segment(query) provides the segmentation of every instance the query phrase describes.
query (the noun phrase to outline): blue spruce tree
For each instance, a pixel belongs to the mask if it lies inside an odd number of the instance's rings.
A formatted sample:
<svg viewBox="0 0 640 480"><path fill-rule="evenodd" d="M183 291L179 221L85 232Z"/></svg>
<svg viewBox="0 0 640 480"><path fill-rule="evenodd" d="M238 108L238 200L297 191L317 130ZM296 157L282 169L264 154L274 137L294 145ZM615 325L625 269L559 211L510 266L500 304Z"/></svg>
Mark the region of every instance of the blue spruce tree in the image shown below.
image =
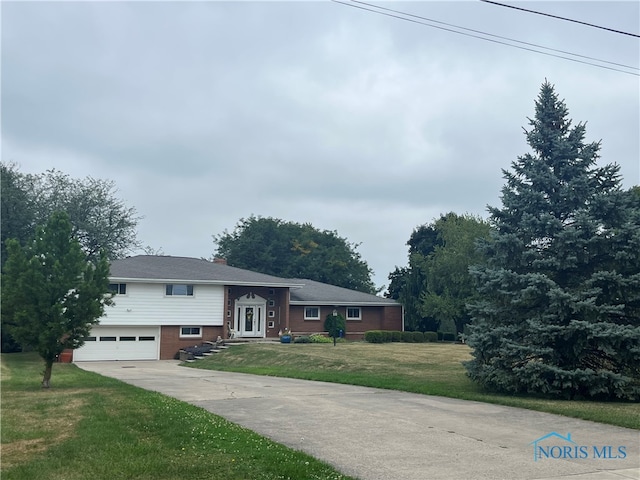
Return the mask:
<svg viewBox="0 0 640 480"><path fill-rule="evenodd" d="M482 242L481 249L488 259L488 264L472 268L481 299L469 306L473 320L468 343L472 348L473 359L466 366L469 376L489 389L511 393L532 393L568 398L597 398L635 400L640 399L640 196L633 190L622 190L618 165L596 166L601 143L585 143L585 124L572 125L565 103L558 99L553 86L545 81L535 104L535 119L529 119L531 130L525 130L527 141L532 150L511 163L511 171L503 171L506 182L502 190L502 208L489 208L494 231L490 240Z"/></svg>

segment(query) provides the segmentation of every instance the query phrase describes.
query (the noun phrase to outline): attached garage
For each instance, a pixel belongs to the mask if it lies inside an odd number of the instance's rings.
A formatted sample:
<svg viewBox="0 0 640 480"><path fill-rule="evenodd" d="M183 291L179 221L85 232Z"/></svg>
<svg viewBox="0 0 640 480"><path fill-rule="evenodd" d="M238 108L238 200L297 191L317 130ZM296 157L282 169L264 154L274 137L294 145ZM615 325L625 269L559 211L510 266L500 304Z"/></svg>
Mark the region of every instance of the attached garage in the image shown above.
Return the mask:
<svg viewBox="0 0 640 480"><path fill-rule="evenodd" d="M93 328L90 336L82 347L74 351L73 357L74 361L130 360L157 360L159 356L160 332L159 327L128 327L106 326L98 326Z"/></svg>

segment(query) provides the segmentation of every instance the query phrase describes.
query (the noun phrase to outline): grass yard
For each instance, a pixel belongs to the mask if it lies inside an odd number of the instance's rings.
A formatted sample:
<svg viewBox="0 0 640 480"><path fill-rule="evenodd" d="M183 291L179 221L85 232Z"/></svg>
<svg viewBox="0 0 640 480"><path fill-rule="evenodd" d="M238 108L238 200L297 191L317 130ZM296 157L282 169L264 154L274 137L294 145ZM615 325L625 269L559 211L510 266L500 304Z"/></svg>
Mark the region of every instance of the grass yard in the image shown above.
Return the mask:
<svg viewBox="0 0 640 480"><path fill-rule="evenodd" d="M191 364L191 367L324 381L390 389L499 404L558 414L640 430L640 404L636 403L553 400L528 396L510 396L484 392L466 376L462 362L471 358L469 347L459 344L429 343L422 344L400 343L374 344L362 342L342 342L335 347L331 344L294 344L260 343L234 346L223 352Z"/></svg>
<svg viewBox="0 0 640 480"><path fill-rule="evenodd" d="M349 479L329 466L303 453L292 450L189 404L80 369L71 364L54 364L51 391L40 388L42 362L35 354L1 354L2 417L0 478L5 479L45 480L124 479L211 479L215 480L252 479L268 480L283 479Z"/></svg>

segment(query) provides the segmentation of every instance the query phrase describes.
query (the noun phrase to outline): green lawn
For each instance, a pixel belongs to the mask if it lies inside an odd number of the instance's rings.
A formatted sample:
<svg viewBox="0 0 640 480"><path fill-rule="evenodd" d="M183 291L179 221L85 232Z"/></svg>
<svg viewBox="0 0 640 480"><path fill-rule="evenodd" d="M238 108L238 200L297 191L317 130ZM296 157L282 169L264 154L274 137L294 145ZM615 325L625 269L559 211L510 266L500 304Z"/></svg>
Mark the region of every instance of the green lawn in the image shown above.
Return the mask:
<svg viewBox="0 0 640 480"><path fill-rule="evenodd" d="M402 343L374 344L359 342L342 342L335 347L331 344L292 344L260 343L245 345L236 345L223 352L188 365L199 368L288 377L360 385L493 403L553 413L631 428L640 429L640 404L636 403L555 400L528 396L513 396L484 392L466 376L462 362L471 358L469 347L459 344L431 343L420 344Z"/></svg>
<svg viewBox="0 0 640 480"><path fill-rule="evenodd" d="M252 479L348 479L329 466L307 455L282 446L195 406L80 369L71 364L54 364L51 390L44 390L40 387L43 365L37 356L30 354L1 354L2 460L0 475L2 479L48 480L123 479L212 479L217 480Z"/></svg>

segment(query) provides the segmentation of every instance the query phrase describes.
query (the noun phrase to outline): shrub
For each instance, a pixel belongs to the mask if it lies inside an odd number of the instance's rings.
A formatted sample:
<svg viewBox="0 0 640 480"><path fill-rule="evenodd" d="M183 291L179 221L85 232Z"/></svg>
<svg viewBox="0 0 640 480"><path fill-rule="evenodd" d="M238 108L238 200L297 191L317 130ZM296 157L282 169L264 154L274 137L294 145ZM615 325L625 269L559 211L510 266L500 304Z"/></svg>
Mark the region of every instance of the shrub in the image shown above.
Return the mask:
<svg viewBox="0 0 640 480"><path fill-rule="evenodd" d="M366 331L364 337L365 341L369 342L370 343L383 343L383 332L379 330Z"/></svg>
<svg viewBox="0 0 640 480"><path fill-rule="evenodd" d="M364 340L371 343L401 342L423 342L422 332L408 332L384 330L373 330L365 332Z"/></svg>
<svg viewBox="0 0 640 480"><path fill-rule="evenodd" d="M337 338L342 336L346 336L346 322L344 317L339 313L334 314L330 312L326 317L324 324L324 330L328 332L329 337L333 337ZM342 335L339 334L342 333Z"/></svg>
<svg viewBox="0 0 640 480"><path fill-rule="evenodd" d="M311 340L309 336L300 336L294 338L294 343L311 343Z"/></svg>
<svg viewBox="0 0 640 480"><path fill-rule="evenodd" d="M425 332L424 333L424 337L426 342L437 342L438 338L437 332L429 331Z"/></svg>
<svg viewBox="0 0 640 480"><path fill-rule="evenodd" d="M332 339L321 334L314 334L310 336L309 335L310 342L313 343L332 343L333 341Z"/></svg>
<svg viewBox="0 0 640 480"><path fill-rule="evenodd" d="M437 333L437 337L438 341L442 341L443 339L443 335L444 335L442 331L438 331Z"/></svg>
<svg viewBox="0 0 640 480"><path fill-rule="evenodd" d="M402 341L405 342L411 343L414 341L413 338L413 332L409 332L405 331L406 332L402 332Z"/></svg>
<svg viewBox="0 0 640 480"><path fill-rule="evenodd" d="M455 341L456 339L456 334L452 332L445 332L443 335L443 341Z"/></svg>
<svg viewBox="0 0 640 480"><path fill-rule="evenodd" d="M414 333L413 331L413 341L416 343L424 343L425 341L424 333L419 331L415 331Z"/></svg>

